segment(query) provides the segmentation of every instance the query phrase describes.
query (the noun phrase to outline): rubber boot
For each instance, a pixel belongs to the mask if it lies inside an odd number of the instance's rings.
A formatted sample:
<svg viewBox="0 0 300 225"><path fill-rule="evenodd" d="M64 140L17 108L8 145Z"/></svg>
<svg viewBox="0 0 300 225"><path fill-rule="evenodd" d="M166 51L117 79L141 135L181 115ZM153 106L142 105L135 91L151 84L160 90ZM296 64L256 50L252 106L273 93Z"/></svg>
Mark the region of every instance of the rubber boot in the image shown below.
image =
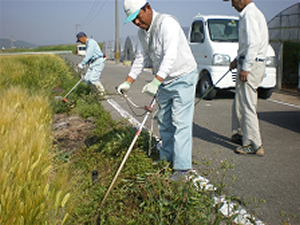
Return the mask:
<svg viewBox="0 0 300 225"><path fill-rule="evenodd" d="M94 86L96 87L98 94L99 92L100 97L101 96L105 95L105 90L102 84L101 83L100 81L97 85Z"/></svg>

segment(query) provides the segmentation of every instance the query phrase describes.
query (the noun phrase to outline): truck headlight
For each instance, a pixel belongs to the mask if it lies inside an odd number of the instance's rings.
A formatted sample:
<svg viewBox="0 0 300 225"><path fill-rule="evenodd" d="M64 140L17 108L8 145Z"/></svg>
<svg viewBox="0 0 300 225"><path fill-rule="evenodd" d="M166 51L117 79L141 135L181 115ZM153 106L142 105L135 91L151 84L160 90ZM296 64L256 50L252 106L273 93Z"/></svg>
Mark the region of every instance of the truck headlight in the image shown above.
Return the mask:
<svg viewBox="0 0 300 225"><path fill-rule="evenodd" d="M214 56L213 54L212 64L215 65L221 65L219 66L229 65L230 63L230 56L228 55L219 54L215 54Z"/></svg>
<svg viewBox="0 0 300 225"><path fill-rule="evenodd" d="M276 60L275 56L267 56L265 60L265 65L268 67L276 67Z"/></svg>

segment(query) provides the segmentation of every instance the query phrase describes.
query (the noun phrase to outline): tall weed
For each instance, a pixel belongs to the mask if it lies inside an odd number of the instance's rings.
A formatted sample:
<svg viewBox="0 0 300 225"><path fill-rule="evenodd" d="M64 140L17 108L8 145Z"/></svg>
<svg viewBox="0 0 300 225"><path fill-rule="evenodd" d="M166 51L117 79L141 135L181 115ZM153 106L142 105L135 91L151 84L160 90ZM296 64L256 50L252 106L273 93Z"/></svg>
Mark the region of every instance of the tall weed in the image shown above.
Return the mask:
<svg viewBox="0 0 300 225"><path fill-rule="evenodd" d="M52 141L50 130L51 117L52 117L48 102L42 97L29 94L25 89L18 87L13 87L1 91L0 108L0 141L1 145L0 158L0 224L6 225L13 224L44 224L55 223L62 217L66 218L68 214L63 210L70 194L68 194L65 186L68 178L62 165L59 169L53 166L53 159L54 155L51 153Z"/></svg>
<svg viewBox="0 0 300 225"><path fill-rule="evenodd" d="M71 74L63 59L56 55L25 55L19 56L0 56L0 89L8 88L8 87L17 85L25 88L31 91L35 91L46 93L48 96L51 92L52 88L58 86L66 89L72 79Z"/></svg>

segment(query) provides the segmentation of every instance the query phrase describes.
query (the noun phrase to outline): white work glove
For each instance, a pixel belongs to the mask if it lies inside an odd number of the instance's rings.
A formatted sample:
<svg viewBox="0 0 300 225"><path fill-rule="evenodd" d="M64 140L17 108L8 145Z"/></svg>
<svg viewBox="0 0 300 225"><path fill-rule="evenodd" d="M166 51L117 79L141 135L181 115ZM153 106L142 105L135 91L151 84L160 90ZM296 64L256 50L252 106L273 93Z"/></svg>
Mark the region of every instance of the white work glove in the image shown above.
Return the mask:
<svg viewBox="0 0 300 225"><path fill-rule="evenodd" d="M123 94L123 93L128 91L130 89L131 83L130 83L126 81L124 82L117 87L117 93L119 94Z"/></svg>
<svg viewBox="0 0 300 225"><path fill-rule="evenodd" d="M84 68L84 67L81 63L77 63L79 64L76 64L77 68L81 69L82 71Z"/></svg>
<svg viewBox="0 0 300 225"><path fill-rule="evenodd" d="M160 84L161 84L161 80L160 82L157 78L155 78L152 80L153 81L147 84L143 87L142 93L145 93L151 96L154 96L156 93Z"/></svg>

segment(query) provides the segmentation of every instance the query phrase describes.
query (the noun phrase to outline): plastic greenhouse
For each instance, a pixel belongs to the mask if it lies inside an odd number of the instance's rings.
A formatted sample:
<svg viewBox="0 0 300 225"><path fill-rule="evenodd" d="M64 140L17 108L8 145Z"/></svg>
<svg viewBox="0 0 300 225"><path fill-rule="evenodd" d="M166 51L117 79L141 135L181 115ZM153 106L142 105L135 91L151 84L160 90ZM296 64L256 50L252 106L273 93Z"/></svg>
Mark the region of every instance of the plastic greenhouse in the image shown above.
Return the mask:
<svg viewBox="0 0 300 225"><path fill-rule="evenodd" d="M128 36L125 41L124 48L123 56L123 60L129 61L133 61L134 59L137 47L138 39L137 41L137 36Z"/></svg>
<svg viewBox="0 0 300 225"><path fill-rule="evenodd" d="M300 73L299 69L300 55L300 3L296 3L280 12L272 19L268 23L270 42L275 51L277 58L277 88L280 89L285 88L292 89L296 89L300 90Z"/></svg>

